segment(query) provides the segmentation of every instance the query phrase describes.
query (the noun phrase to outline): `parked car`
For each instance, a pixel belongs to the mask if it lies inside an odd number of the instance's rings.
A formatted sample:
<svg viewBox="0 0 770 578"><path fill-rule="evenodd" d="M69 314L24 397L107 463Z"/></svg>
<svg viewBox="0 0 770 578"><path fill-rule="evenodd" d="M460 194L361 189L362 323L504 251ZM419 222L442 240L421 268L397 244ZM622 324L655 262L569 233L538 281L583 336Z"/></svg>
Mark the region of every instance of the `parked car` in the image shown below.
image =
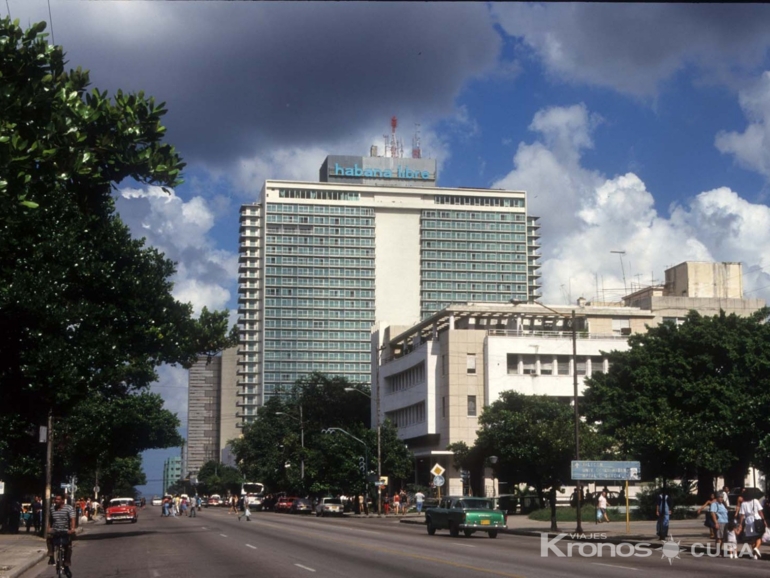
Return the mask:
<svg viewBox="0 0 770 578"><path fill-rule="evenodd" d="M289 514L312 514L314 510L312 503L310 500L300 498L293 501L289 509Z"/></svg>
<svg viewBox="0 0 770 578"><path fill-rule="evenodd" d="M488 499L464 496L448 496L441 499L438 507L426 510L426 519L427 531L429 535L434 535L437 529L447 529L452 537L457 537L461 530L467 538L477 531L485 531L490 538L496 538L499 530L506 527L503 512L494 508L492 501Z"/></svg>
<svg viewBox="0 0 770 578"><path fill-rule="evenodd" d="M282 497L277 502L274 507L274 511L277 513L287 513L291 507L294 501L299 498L293 497Z"/></svg>
<svg viewBox="0 0 770 578"><path fill-rule="evenodd" d="M216 494L213 494L208 497L208 499L206 504L207 508L209 506L219 506L223 503L220 495Z"/></svg>
<svg viewBox="0 0 770 578"><path fill-rule="evenodd" d="M330 516L335 515L340 516L344 516L344 506L340 498L326 497L320 500L315 509L316 516Z"/></svg>
<svg viewBox="0 0 770 578"><path fill-rule="evenodd" d="M156 495L151 500L151 505L154 506L161 506L162 504L162 499L161 497Z"/></svg>
<svg viewBox="0 0 770 578"><path fill-rule="evenodd" d="M138 520L137 509L133 498L113 498L110 502L105 513L106 524L112 524L113 521L129 521L135 524Z"/></svg>

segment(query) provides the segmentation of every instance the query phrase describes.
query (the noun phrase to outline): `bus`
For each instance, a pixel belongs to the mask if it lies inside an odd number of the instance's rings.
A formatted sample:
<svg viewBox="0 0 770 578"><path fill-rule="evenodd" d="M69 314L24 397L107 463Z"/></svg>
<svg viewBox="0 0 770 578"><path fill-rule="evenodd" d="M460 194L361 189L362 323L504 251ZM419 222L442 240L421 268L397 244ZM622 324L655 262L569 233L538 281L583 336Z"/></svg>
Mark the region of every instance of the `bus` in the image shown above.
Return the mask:
<svg viewBox="0 0 770 578"><path fill-rule="evenodd" d="M264 484L255 482L243 482L241 489L241 496L243 496L245 503L249 505L250 510L259 510L262 508L262 504L264 497Z"/></svg>

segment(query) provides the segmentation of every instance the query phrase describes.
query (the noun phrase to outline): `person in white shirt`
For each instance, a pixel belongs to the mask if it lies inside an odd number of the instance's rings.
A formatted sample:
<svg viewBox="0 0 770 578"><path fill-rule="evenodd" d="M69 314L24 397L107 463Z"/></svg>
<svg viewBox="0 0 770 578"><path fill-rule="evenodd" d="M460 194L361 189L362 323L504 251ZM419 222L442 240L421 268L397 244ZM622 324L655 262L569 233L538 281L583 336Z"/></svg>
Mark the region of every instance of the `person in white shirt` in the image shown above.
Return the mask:
<svg viewBox="0 0 770 578"><path fill-rule="evenodd" d="M418 513L421 513L423 505L425 499L425 495L420 491L418 491L414 496L416 504L416 508Z"/></svg>
<svg viewBox="0 0 770 578"><path fill-rule="evenodd" d="M597 503L597 507L601 515L600 521L610 522L610 521L607 515L607 495L605 491L602 491L598 498ZM597 515L597 519L600 519L599 515Z"/></svg>

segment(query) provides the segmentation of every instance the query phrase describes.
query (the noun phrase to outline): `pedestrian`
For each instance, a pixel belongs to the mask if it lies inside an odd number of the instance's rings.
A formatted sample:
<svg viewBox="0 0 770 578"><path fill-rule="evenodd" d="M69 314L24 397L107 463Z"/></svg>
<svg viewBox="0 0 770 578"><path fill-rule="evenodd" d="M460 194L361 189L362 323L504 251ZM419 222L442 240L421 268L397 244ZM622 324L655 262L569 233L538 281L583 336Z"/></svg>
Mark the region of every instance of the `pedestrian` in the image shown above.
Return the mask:
<svg viewBox="0 0 770 578"><path fill-rule="evenodd" d="M180 516L184 516L187 515L188 507L188 501L186 497L182 498L181 497L180 506Z"/></svg>
<svg viewBox="0 0 770 578"><path fill-rule="evenodd" d="M668 538L670 516L672 511L670 497L665 486L664 486L656 501L656 518L657 516L656 531L660 540L664 541Z"/></svg>
<svg viewBox="0 0 770 578"><path fill-rule="evenodd" d="M394 493L392 500L393 508L395 514L398 515L400 512L400 497L399 493Z"/></svg>
<svg viewBox="0 0 770 578"><path fill-rule="evenodd" d="M191 504L190 502L188 517L197 517L195 499L198 497L196 496L191 499Z"/></svg>
<svg viewBox="0 0 770 578"><path fill-rule="evenodd" d="M23 511L21 515L22 517L22 521L26 529L26 532L29 533L32 526L32 514L31 505L29 506L24 506Z"/></svg>
<svg viewBox="0 0 770 578"><path fill-rule="evenodd" d="M43 506L42 501L40 496L35 496L32 504L33 522L36 534L40 534L42 531L42 520Z"/></svg>
<svg viewBox="0 0 770 578"><path fill-rule="evenodd" d="M737 551L737 536L740 534L741 528L734 520L727 523L726 529L727 535L725 545L724 544L725 551L731 559L736 559L738 556Z"/></svg>
<svg viewBox="0 0 770 578"><path fill-rule="evenodd" d="M728 511L729 513L731 505L729 498L729 487L726 485L724 485L722 491L724 495L724 504Z"/></svg>
<svg viewBox="0 0 770 578"><path fill-rule="evenodd" d="M418 513L422 513L423 504L425 499L425 496L421 491L417 490L419 491L415 493L414 499L415 497L416 509Z"/></svg>
<svg viewBox="0 0 770 578"><path fill-rule="evenodd" d="M239 510L237 514L238 520L239 522L241 519L241 517L245 517L246 521L250 521L251 517L249 506L243 494L238 500L237 505Z"/></svg>
<svg viewBox="0 0 770 578"><path fill-rule="evenodd" d="M599 496L597 500L597 522L610 522L607 513L607 508L608 504L607 499L607 492L603 490Z"/></svg>
<svg viewBox="0 0 770 578"><path fill-rule="evenodd" d="M15 499L11 499L9 506L9 534L18 534L21 519L21 515L22 511L20 502Z"/></svg>
<svg viewBox="0 0 770 578"><path fill-rule="evenodd" d="M755 499L750 500L745 498L742 501L740 509L737 515L738 523L742 525L745 538L747 543L751 544L754 559L761 559L760 547L762 543L762 538L766 529L766 525L762 508L759 500Z"/></svg>
<svg viewBox="0 0 770 578"><path fill-rule="evenodd" d="M708 516L712 518L716 550L718 555L724 557L724 551L721 546L726 538L726 527L729 521L727 508L724 505L724 495L721 491L715 501L710 504Z"/></svg>
<svg viewBox="0 0 770 578"><path fill-rule="evenodd" d="M386 517L389 514L390 510L390 495L386 493L384 499L384 509Z"/></svg>
<svg viewBox="0 0 770 578"><path fill-rule="evenodd" d="M197 511L200 512L201 510L201 508L202 500L200 495L196 495L195 498L196 501L195 506L197 507Z"/></svg>
<svg viewBox="0 0 770 578"><path fill-rule="evenodd" d="M407 495L405 490L402 487L399 498L400 506L402 515L405 515L407 512L409 501L408 495Z"/></svg>
<svg viewBox="0 0 770 578"><path fill-rule="evenodd" d="M709 530L710 534L709 539L715 539L714 525L714 521L711 515L711 505L717 501L716 495L713 493L711 493L709 498L697 511L698 516L701 512L705 511L705 519L704 524Z"/></svg>

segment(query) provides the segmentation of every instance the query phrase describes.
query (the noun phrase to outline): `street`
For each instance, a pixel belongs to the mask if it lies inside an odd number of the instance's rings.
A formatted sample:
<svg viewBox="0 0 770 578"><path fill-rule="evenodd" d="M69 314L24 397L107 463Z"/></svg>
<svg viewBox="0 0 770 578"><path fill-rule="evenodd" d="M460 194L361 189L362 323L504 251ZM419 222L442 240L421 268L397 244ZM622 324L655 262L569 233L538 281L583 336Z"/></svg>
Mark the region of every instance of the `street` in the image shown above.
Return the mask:
<svg viewBox="0 0 770 578"><path fill-rule="evenodd" d="M571 557L541 556L541 538L502 534L494 540L481 533L470 537L450 538L447 532L438 532L433 538L427 535L424 526L400 524L396 518L342 519L305 517L259 512L252 515L252 521L239 520L222 508L204 509L197 518L161 518L159 508L148 507L141 512L138 524L89 525L85 533L77 539L73 557L73 575L77 578L183 578L192 577L235 578L259 575L278 578L329 577L365 578L406 577L444 578L449 577L536 577L572 578L579 576L611 577L640 575L659 572L667 576L752 576L768 568L766 561L696 558L684 552L677 558L664 556L658 543L647 557L612 557L606 549L601 557L580 557L576 549ZM24 578L47 578L55 575L53 568L41 563L25 574ZM558 549L566 552L567 542L560 542Z"/></svg>

